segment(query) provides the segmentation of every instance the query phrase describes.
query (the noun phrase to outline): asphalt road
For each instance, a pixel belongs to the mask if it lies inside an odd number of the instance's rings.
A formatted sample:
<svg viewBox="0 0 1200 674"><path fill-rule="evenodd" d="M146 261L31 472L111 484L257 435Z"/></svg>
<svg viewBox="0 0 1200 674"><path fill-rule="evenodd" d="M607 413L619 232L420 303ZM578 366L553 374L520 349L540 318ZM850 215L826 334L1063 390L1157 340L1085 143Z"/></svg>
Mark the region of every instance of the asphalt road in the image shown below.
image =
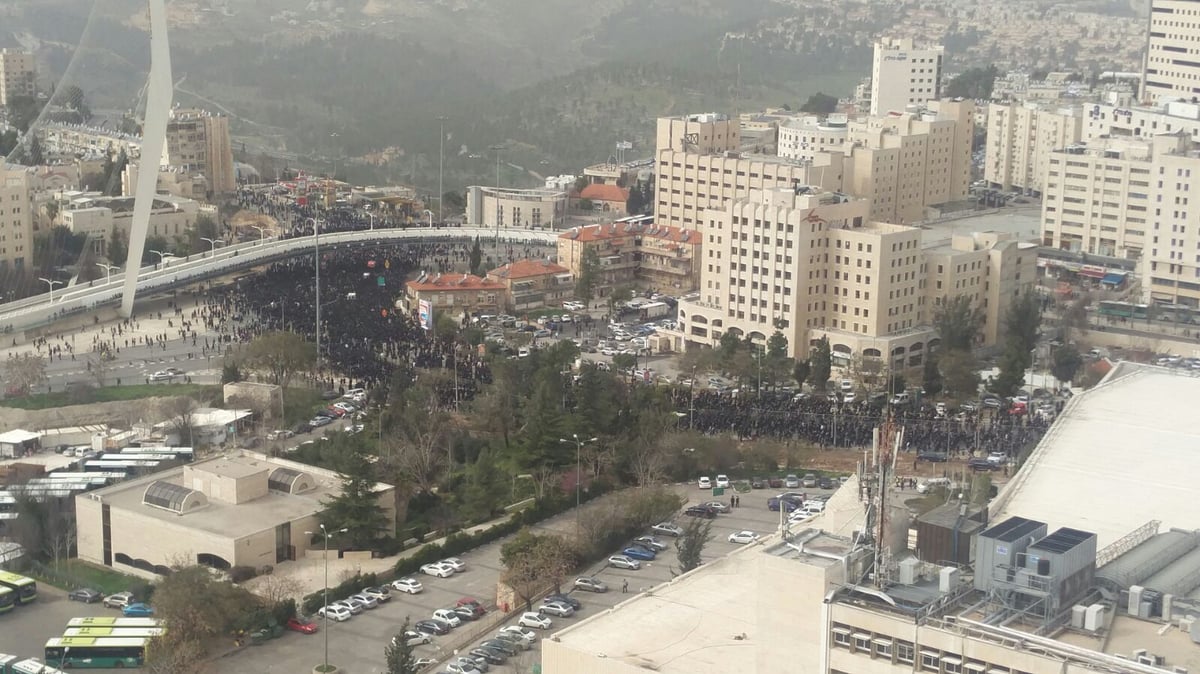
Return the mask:
<svg viewBox="0 0 1200 674"><path fill-rule="evenodd" d="M65 591L39 583L39 597L34 603L16 608L10 613L0 617L0 653L43 659L45 642L50 638L60 636L65 632L69 620L76 617L105 616L118 617L122 614L117 610L104 608L101 603L84 604L67 600Z"/></svg>

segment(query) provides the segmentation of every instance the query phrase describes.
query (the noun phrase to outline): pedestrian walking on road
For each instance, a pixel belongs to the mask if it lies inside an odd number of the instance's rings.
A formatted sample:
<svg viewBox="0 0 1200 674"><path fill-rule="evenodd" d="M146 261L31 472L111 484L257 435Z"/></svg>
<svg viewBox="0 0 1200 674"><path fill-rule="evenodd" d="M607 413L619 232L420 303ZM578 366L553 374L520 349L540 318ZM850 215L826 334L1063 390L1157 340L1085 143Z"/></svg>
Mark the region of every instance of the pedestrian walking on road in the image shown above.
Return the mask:
<svg viewBox="0 0 1200 674"><path fill-rule="evenodd" d="M624 578L622 586L622 593L627 593L628 591L628 580Z"/></svg>

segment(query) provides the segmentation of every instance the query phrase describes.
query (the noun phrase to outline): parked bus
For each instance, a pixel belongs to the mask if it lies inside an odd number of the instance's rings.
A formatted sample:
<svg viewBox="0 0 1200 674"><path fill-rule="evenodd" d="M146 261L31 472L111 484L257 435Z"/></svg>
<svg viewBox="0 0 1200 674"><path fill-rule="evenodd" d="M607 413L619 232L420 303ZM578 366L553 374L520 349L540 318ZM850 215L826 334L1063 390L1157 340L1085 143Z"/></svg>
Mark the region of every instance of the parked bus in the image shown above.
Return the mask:
<svg viewBox="0 0 1200 674"><path fill-rule="evenodd" d="M164 627L128 627L122 626L94 627L68 627L65 631L63 636L68 638L73 637L132 637L151 638L164 635L165 631Z"/></svg>
<svg viewBox="0 0 1200 674"><path fill-rule="evenodd" d="M70 628L109 627L142 628L162 627L161 620L147 617L121 617L103 616L101 617L83 617L70 619L67 625Z"/></svg>
<svg viewBox="0 0 1200 674"><path fill-rule="evenodd" d="M7 588L15 593L15 599L17 604L27 604L33 602L37 597L37 587L36 583L33 579L18 575L10 572L0 571L0 587Z"/></svg>
<svg viewBox="0 0 1200 674"><path fill-rule="evenodd" d="M0 614L7 613L11 611L14 607L16 602L16 595L13 591L6 587L0 587Z"/></svg>
<svg viewBox="0 0 1200 674"><path fill-rule="evenodd" d="M23 658L20 656L5 654L0 654L0 674L66 674L61 670L43 663L34 658Z"/></svg>
<svg viewBox="0 0 1200 674"><path fill-rule="evenodd" d="M143 665L148 638L99 637L50 638L45 644L44 657L47 663L64 668L135 668Z"/></svg>

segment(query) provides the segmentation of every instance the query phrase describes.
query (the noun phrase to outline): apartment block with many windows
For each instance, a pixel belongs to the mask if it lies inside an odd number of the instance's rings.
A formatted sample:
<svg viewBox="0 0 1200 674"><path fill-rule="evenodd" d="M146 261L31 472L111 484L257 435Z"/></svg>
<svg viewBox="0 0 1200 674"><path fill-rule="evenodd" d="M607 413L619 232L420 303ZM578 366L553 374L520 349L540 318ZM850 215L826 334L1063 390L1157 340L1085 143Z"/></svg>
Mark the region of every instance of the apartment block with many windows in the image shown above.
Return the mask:
<svg viewBox="0 0 1200 674"><path fill-rule="evenodd" d="M1076 106L1064 106L1055 102L1041 103L1033 101L1008 101L989 104L987 111L987 134L984 178L992 187L1003 190L1017 189L1041 194L1044 190L1043 182L1051 152L1078 143L1083 134L1083 110Z"/></svg>
<svg viewBox="0 0 1200 674"><path fill-rule="evenodd" d="M177 108L173 110L168 124L162 164L200 172L204 174L210 191L217 194L232 192L236 187L236 176L234 170L228 118L201 110Z"/></svg>
<svg viewBox="0 0 1200 674"><path fill-rule="evenodd" d="M1195 0L1151 0L1150 8L1147 47L1143 80L1142 99L1149 103L1158 103L1171 98L1190 100L1200 95L1200 27L1200 11Z"/></svg>
<svg viewBox="0 0 1200 674"><path fill-rule="evenodd" d="M25 269L32 265L33 245L33 224L31 199L28 173L24 167L0 165L0 272ZM0 302L4 299L0 291Z"/></svg>
<svg viewBox="0 0 1200 674"><path fill-rule="evenodd" d="M3 47L0 51L0 105L9 106L15 97L35 97L37 93L36 80L36 64L33 54L23 50Z"/></svg>
<svg viewBox="0 0 1200 674"><path fill-rule="evenodd" d="M902 112L912 105L922 105L929 101L937 100L941 95L941 79L944 47L919 45L909 38L883 38L875 43L873 56L871 86L871 104L870 111L872 115L885 115L891 112Z"/></svg>
<svg viewBox="0 0 1200 674"><path fill-rule="evenodd" d="M585 259L594 254L597 266L593 273L593 293L598 298L607 297L614 288L627 285L659 290L670 293L689 292L697 287L701 257L701 237L698 231L656 225L617 222L606 224L576 227L558 236L557 258L577 281L584 272Z"/></svg>

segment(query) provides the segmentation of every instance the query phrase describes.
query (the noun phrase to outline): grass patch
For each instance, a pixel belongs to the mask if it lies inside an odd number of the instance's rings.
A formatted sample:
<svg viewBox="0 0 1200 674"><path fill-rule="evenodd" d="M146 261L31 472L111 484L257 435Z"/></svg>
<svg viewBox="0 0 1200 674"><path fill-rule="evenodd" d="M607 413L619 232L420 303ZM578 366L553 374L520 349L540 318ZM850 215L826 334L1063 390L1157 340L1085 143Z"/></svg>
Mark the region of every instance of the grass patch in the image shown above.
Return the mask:
<svg viewBox="0 0 1200 674"><path fill-rule="evenodd" d="M202 400L220 399L221 387L217 385L185 384L137 384L135 385L106 387L90 391L83 399L66 391L38 394L23 397L0 399L0 406L29 410L38 410L101 402L129 401L162 396L189 396Z"/></svg>
<svg viewBox="0 0 1200 674"><path fill-rule="evenodd" d="M95 589L106 595L131 590L146 583L142 579L75 558L61 561L56 565L38 565L27 573L42 582L66 590L84 587Z"/></svg>

